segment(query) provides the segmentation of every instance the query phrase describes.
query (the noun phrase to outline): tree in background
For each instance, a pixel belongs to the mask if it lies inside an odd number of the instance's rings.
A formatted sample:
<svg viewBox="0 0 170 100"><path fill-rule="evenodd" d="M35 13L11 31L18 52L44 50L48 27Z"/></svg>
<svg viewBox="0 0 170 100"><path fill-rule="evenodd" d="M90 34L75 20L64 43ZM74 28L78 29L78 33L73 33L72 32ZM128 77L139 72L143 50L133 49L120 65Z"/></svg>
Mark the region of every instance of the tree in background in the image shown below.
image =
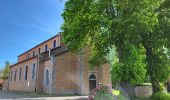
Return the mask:
<svg viewBox="0 0 170 100"><path fill-rule="evenodd" d="M10 71L10 65L9 61L6 61L5 63L5 67L2 71L1 74L2 74L1 78L3 79L7 79L5 78L9 77Z"/></svg>
<svg viewBox="0 0 170 100"><path fill-rule="evenodd" d="M159 13L157 10L162 6L160 5L164 3L163 0L116 0L70 0L66 2L64 12L62 15L64 19L64 23L62 27L63 31L63 35L64 41L69 49L75 52L79 52L83 48L91 48L90 62L93 67L98 66L103 63L107 62L106 56L115 46L117 54L118 59L116 63L112 68L112 73L115 74L114 79L119 79L120 82L129 82L132 84L142 83L146 75L146 73L150 75L154 93L155 92L160 91L158 83L166 80L168 76L167 73L170 71L166 69L169 67L166 50L167 49L168 38L163 34L168 34L165 28L161 28L160 25Z"/></svg>

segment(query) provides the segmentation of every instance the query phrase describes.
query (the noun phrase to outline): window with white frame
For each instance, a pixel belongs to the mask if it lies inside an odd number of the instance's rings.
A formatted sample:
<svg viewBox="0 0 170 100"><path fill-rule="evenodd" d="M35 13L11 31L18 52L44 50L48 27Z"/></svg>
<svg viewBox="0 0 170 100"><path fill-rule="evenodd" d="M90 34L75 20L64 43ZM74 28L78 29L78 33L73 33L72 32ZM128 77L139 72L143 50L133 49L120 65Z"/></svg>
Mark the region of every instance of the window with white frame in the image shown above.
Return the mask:
<svg viewBox="0 0 170 100"><path fill-rule="evenodd" d="M49 71L50 70L46 69L44 75L45 73L44 78L44 85L47 86L49 85Z"/></svg>
<svg viewBox="0 0 170 100"><path fill-rule="evenodd" d="M35 79L36 77L36 65L37 64L33 63L32 68L32 79Z"/></svg>

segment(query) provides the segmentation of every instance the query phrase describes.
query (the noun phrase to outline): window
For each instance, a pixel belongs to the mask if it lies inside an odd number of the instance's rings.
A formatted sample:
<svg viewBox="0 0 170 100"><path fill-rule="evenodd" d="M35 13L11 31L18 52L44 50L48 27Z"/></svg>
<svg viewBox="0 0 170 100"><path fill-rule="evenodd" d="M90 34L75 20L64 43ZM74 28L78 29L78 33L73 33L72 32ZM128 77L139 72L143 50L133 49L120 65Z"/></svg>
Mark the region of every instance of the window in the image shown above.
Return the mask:
<svg viewBox="0 0 170 100"><path fill-rule="evenodd" d="M93 74L91 75L90 75L89 79L92 80L96 80L96 76Z"/></svg>
<svg viewBox="0 0 170 100"><path fill-rule="evenodd" d="M11 71L10 77L10 81L12 81L12 77L13 79L12 75L13 77L13 71Z"/></svg>
<svg viewBox="0 0 170 100"><path fill-rule="evenodd" d="M34 63L32 67L32 79L35 79L36 71L36 64Z"/></svg>
<svg viewBox="0 0 170 100"><path fill-rule="evenodd" d="M41 49L40 47L38 52L41 53Z"/></svg>
<svg viewBox="0 0 170 100"><path fill-rule="evenodd" d="M33 56L35 56L35 51L33 51Z"/></svg>
<svg viewBox="0 0 170 100"><path fill-rule="evenodd" d="M30 56L29 52L27 55L27 58L31 57Z"/></svg>
<svg viewBox="0 0 170 100"><path fill-rule="evenodd" d="M14 77L14 81L16 81L17 70L15 70Z"/></svg>
<svg viewBox="0 0 170 100"><path fill-rule="evenodd" d="M45 86L48 86L49 84L49 70L47 70L49 69L45 70L45 76L44 74L45 78L44 76L45 80Z"/></svg>
<svg viewBox="0 0 170 100"><path fill-rule="evenodd" d="M20 68L19 71L19 80L21 80L22 68Z"/></svg>
<svg viewBox="0 0 170 100"><path fill-rule="evenodd" d="M96 79L96 77L93 73L91 76L90 74L89 81L89 88L91 92L94 88L96 88L96 82L97 84Z"/></svg>
<svg viewBox="0 0 170 100"><path fill-rule="evenodd" d="M48 51L48 45L46 43L45 47L45 51Z"/></svg>
<svg viewBox="0 0 170 100"><path fill-rule="evenodd" d="M25 69L25 80L27 80L28 68L28 66L26 66Z"/></svg>
<svg viewBox="0 0 170 100"><path fill-rule="evenodd" d="M53 43L53 48L57 47L56 46L56 40L54 40Z"/></svg>

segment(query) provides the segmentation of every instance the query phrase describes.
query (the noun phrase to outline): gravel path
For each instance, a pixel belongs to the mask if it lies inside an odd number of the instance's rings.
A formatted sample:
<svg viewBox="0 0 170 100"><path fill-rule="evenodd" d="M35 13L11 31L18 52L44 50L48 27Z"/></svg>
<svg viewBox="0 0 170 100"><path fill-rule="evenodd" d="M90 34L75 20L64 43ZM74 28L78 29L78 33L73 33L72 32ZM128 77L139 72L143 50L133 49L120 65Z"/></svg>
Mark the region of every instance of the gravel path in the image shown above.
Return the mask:
<svg viewBox="0 0 170 100"><path fill-rule="evenodd" d="M41 97L40 96L38 97L39 96L33 97L29 96L26 94L23 95L22 93L20 94L16 93L18 94L12 92L0 91L0 100L87 100L87 96L73 96L59 97L43 97L45 96Z"/></svg>

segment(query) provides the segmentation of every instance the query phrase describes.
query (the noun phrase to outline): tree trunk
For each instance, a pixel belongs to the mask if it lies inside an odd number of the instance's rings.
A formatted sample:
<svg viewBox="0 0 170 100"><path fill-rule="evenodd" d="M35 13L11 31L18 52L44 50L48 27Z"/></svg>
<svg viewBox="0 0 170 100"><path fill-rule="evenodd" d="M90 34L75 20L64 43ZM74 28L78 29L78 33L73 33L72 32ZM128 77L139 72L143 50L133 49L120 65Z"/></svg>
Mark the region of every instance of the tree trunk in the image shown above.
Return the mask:
<svg viewBox="0 0 170 100"><path fill-rule="evenodd" d="M124 42L121 36L120 36L117 42L116 43L117 52L118 52L119 63L122 63L123 53L123 46Z"/></svg>
<svg viewBox="0 0 170 100"><path fill-rule="evenodd" d="M155 73L154 69L155 71L154 66L154 62L151 61L153 61L152 58L153 54L152 49L151 47L144 46L146 50L146 59L148 66L148 68L147 69L149 74L151 78L151 81L153 93L155 93L161 91L160 89L160 85L158 80L156 79L154 75Z"/></svg>

